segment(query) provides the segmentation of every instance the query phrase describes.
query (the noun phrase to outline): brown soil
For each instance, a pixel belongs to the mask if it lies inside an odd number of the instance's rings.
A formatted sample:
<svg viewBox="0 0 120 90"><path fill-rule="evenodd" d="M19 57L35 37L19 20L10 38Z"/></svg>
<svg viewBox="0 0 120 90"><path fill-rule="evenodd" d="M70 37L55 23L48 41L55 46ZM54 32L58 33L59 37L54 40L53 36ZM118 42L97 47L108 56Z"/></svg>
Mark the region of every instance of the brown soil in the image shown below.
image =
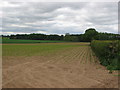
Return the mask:
<svg viewBox="0 0 120 90"><path fill-rule="evenodd" d="M114 74L118 74L116 73L118 72L112 72L114 73L112 74L109 74L105 67L101 66L98 61L98 60L95 56L91 50L92 49L88 46L83 46L85 47L76 47L73 49L68 50L59 52L49 56L39 56L23 57L17 56L19 57L7 57L3 57L3 88L117 88L118 86L118 77L113 75Z"/></svg>

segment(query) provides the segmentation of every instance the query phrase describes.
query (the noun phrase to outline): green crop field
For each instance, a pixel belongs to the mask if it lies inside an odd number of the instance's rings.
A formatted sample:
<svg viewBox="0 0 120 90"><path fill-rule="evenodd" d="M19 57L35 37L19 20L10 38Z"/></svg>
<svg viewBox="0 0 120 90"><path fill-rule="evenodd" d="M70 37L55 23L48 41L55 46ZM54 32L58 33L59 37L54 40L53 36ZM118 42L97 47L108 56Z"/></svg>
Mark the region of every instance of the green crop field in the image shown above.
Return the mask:
<svg viewBox="0 0 120 90"><path fill-rule="evenodd" d="M66 41L62 41L50 40L25 40L13 39L2 39L0 42L1 43L2 41L3 45L5 43L53 43L64 42Z"/></svg>
<svg viewBox="0 0 120 90"><path fill-rule="evenodd" d="M56 43L51 44L53 43L44 43L46 44L43 43L41 44L26 44L18 45L20 44L16 45L12 45L6 44L8 45L3 45L2 49L3 47L3 53L2 51L4 57L5 56L27 56L42 55L46 55L48 53L49 54L54 52L55 54L56 51L63 50L63 49L72 47L72 48L80 46L76 44L67 43L69 44L65 43L61 43L57 44L58 43L54 44Z"/></svg>

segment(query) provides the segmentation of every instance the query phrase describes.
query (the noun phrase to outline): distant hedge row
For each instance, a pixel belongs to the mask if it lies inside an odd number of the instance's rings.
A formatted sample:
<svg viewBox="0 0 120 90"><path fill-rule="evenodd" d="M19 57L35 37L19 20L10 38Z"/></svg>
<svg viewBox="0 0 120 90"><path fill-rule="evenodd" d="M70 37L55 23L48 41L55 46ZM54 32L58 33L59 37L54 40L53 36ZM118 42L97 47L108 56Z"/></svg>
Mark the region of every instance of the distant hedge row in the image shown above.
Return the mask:
<svg viewBox="0 0 120 90"><path fill-rule="evenodd" d="M94 52L95 52L96 56L98 56L99 59L101 64L107 67L107 69L112 70L120 70L120 41L119 40L113 41L105 41L95 40L91 42L91 47Z"/></svg>

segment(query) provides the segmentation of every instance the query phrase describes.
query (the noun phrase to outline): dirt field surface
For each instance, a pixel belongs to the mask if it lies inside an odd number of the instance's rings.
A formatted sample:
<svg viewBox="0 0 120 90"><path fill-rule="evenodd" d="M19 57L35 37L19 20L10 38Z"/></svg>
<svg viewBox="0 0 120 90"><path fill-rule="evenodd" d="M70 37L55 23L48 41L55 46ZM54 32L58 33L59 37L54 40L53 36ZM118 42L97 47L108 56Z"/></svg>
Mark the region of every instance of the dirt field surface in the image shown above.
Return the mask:
<svg viewBox="0 0 120 90"><path fill-rule="evenodd" d="M96 58L90 47L88 44L85 44L85 46L76 47L69 49L59 50L61 51L45 56L32 56L28 57L22 56L15 56L17 57L11 56L3 56L3 88L118 88L118 76L114 76L118 73L116 72L111 73L113 74L109 74L105 67L101 66L98 61L97 56Z"/></svg>

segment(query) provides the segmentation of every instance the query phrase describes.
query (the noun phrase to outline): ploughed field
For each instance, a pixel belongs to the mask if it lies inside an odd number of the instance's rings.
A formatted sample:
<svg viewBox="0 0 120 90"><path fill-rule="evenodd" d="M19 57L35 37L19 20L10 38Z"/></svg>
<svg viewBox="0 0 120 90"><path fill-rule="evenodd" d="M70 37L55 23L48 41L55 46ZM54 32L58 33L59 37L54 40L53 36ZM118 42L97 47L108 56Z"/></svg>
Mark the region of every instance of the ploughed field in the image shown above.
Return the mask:
<svg viewBox="0 0 120 90"><path fill-rule="evenodd" d="M113 72L112 74L109 74L105 67L100 65L99 62L98 58L96 57L92 51L90 45L89 47L89 43L43 43L39 44L3 44L3 58L2 62L3 68L3 75L2 80L3 78L3 83L2 87L5 88L117 88L118 86L118 77L116 76L117 72Z"/></svg>

